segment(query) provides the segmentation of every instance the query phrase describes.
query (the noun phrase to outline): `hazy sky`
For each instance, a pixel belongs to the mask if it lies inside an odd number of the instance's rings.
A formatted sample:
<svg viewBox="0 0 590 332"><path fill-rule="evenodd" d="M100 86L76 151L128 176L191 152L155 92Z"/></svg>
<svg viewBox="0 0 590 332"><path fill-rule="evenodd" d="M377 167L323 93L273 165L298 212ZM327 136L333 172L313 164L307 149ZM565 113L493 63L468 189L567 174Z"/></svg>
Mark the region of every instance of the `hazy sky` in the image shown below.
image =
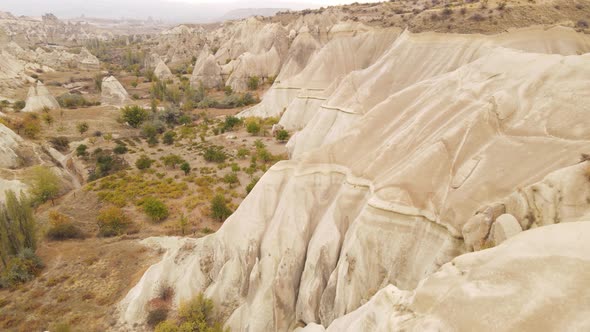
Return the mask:
<svg viewBox="0 0 590 332"><path fill-rule="evenodd" d="M357 2L379 2L379 0L258 0L0 0L0 11L9 11L16 15L38 16L50 12L61 18L68 18L77 17L83 14L87 16L110 18L140 18L144 19L150 16L157 19L162 19L175 22L202 22L215 20L231 10L243 8L286 8L296 10Z"/></svg>

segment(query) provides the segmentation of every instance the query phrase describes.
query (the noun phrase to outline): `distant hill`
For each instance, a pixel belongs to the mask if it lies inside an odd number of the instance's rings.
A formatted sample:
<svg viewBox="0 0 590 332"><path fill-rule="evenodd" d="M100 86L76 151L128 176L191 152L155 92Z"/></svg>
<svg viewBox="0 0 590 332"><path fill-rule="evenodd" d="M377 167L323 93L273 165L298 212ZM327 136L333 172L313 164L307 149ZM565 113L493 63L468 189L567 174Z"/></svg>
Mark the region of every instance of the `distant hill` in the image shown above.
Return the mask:
<svg viewBox="0 0 590 332"><path fill-rule="evenodd" d="M234 20L247 18L253 16L274 16L277 12L286 11L290 8L238 8L240 9L235 9L228 12L219 18L218 17L218 21Z"/></svg>

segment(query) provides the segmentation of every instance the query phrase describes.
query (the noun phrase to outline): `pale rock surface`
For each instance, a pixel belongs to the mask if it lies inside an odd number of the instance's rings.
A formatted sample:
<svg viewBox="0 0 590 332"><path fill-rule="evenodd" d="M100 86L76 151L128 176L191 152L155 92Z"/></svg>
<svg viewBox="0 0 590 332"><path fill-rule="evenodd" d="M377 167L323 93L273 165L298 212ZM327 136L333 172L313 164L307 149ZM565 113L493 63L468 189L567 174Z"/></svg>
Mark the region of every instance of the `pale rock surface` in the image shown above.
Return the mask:
<svg viewBox="0 0 590 332"><path fill-rule="evenodd" d="M26 100L26 105L22 112L35 112L40 111L46 108L51 110L60 108L60 105L47 88L40 80L37 83L29 88L28 94Z"/></svg>
<svg viewBox="0 0 590 332"><path fill-rule="evenodd" d="M338 85L334 90L319 103L312 104L308 107L303 107L299 104L288 107L281 124L291 130L304 128L301 132L293 136L289 145L292 157L296 157L305 152L337 140L364 115L385 99L415 83L453 71L486 55L494 48L507 47L529 52L538 53L573 55L582 54L590 51L590 37L576 33L573 29L554 27L547 30L540 28L526 28L492 36L428 33L415 34L406 31L400 36L380 59L367 69L350 73ZM306 85L314 87L312 83Z"/></svg>
<svg viewBox="0 0 590 332"><path fill-rule="evenodd" d="M157 78L161 80L165 80L173 77L172 73L166 64L160 59L157 63L154 70L154 74Z"/></svg>
<svg viewBox="0 0 590 332"><path fill-rule="evenodd" d="M279 75L279 79L265 95L261 103L240 113L241 117L252 116L266 117L275 116L286 110L284 116L289 117L297 116L290 113L297 113L300 117L307 118L314 115L307 110L314 110L326 100L326 92L330 91L330 87L341 80L345 75L353 71L366 68L378 60L400 33L399 29L392 28L379 30L335 35L329 42L318 51L311 55L305 68L295 75L287 79L280 78L284 75ZM282 125L291 130L303 125L306 121L293 119L292 121L281 121Z"/></svg>
<svg viewBox="0 0 590 332"><path fill-rule="evenodd" d="M2 124L0 124L0 168L13 168L18 166L20 158L16 152L19 146L22 142L22 138L14 132L9 128Z"/></svg>
<svg viewBox="0 0 590 332"><path fill-rule="evenodd" d="M114 76L110 76L103 78L101 92L101 103L104 105L122 106L131 101L127 92L118 80Z"/></svg>
<svg viewBox="0 0 590 332"><path fill-rule="evenodd" d="M121 302L119 327L123 328L144 323L146 305L155 294L148 289L164 279L176 288L175 303L201 292L214 300L232 330L265 331L290 331L303 324L338 324L338 319L354 312L383 288L396 285L378 309L382 313L390 306L392 322L376 322L375 326L385 331L394 330L406 311L418 313L407 325L418 331L433 329L482 330L498 328L521 330L556 323L571 329L587 327L587 319L571 308L585 308L590 301L583 292L581 297L574 296L588 278L588 224L562 225L522 232L491 251L462 256L433 275L441 266L467 251L462 232L467 221L478 213L485 215L484 228L473 233L487 235L497 217L508 212L524 223L520 209L539 208L528 227L585 220L589 212L588 181L579 182L584 163L578 164L590 141L590 54L576 55L588 49L588 37L562 30L528 31L497 37L479 37L427 34L416 39L409 35L398 38L392 46L400 51L381 55L394 65L375 62L364 70L353 72L335 89L321 112L327 117L308 121L316 127L318 144L303 150L294 160L278 162L263 177L217 233L190 242L190 249L166 256L157 268L148 270L141 281ZM546 322L547 293L527 285L542 285L540 289L558 289L554 294L564 306L563 319ZM405 291L418 289L407 311L387 303L411 301ZM570 257L583 263L576 267L568 260L553 262L554 257ZM517 309L502 311L507 298L513 299ZM565 203L552 211L546 208L562 196ZM556 263L560 271L574 272L557 275L545 266ZM521 199L533 191L535 201L524 205ZM358 80L374 70L378 75L365 81ZM488 40L496 38L505 39L500 47ZM513 315L527 305L534 310ZM510 49L504 46L522 45L522 49ZM451 41L456 37L463 41L455 45ZM555 241L544 247L539 241ZM454 310L469 305L471 310ZM512 282L505 275L516 276Z"/></svg>
<svg viewBox="0 0 590 332"><path fill-rule="evenodd" d="M523 231L518 221L515 217L510 214L503 214L496 219L493 225L491 230L494 244L498 245L521 232Z"/></svg>
<svg viewBox="0 0 590 332"><path fill-rule="evenodd" d="M223 85L223 80L221 72L221 68L217 62L214 55L210 53L208 49L204 49L200 54L195 64L192 75L190 81L192 86L196 88L201 84L206 88L210 88L219 87Z"/></svg>
<svg viewBox="0 0 590 332"><path fill-rule="evenodd" d="M379 291L365 304L356 310L335 320L326 328L312 323L296 332L354 332L369 331L378 332L401 331L583 331L590 329L590 318L584 314L590 311L590 292L586 284L590 278L590 222L576 222L543 227L521 233L495 248L459 256L427 278L412 292L400 290L391 284Z"/></svg>

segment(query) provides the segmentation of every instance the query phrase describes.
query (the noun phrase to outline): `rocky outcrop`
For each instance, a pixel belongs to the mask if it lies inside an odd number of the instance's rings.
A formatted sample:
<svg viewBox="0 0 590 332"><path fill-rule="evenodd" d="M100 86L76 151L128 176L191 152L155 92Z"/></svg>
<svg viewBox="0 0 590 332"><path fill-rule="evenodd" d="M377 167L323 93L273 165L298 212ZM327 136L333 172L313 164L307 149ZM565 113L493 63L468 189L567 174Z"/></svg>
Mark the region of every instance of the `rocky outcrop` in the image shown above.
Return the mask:
<svg viewBox="0 0 590 332"><path fill-rule="evenodd" d="M161 80L165 80L169 79L173 77L172 73L166 64L161 60L159 60L156 65L154 70L154 74L157 78Z"/></svg>
<svg viewBox="0 0 590 332"><path fill-rule="evenodd" d="M30 87L28 93L26 101L26 105L22 112L35 112L47 109L49 110L54 109L58 109L60 105L47 88L40 80L36 84Z"/></svg>
<svg viewBox="0 0 590 332"><path fill-rule="evenodd" d="M127 92L118 80L114 76L110 76L103 78L101 89L101 104L105 105L122 106L131 100Z"/></svg>
<svg viewBox="0 0 590 332"><path fill-rule="evenodd" d="M10 129L4 125L0 123L0 168L13 168L18 166L20 161L17 151L19 147L22 142L22 138ZM5 191L1 190L2 194Z"/></svg>
<svg viewBox="0 0 590 332"><path fill-rule="evenodd" d="M590 320L581 314L590 310L590 292L586 287L590 274L590 222L576 222L549 226L527 231L512 238L495 248L459 256L443 266L438 271L421 282L413 292L403 291L391 284L383 288L361 307L335 320L327 329L316 324L311 324L296 332L409 331L581 331L590 329ZM517 310L511 308L527 308L527 310Z"/></svg>
<svg viewBox="0 0 590 332"><path fill-rule="evenodd" d="M484 264L490 256L461 256L454 264L471 261L439 285L435 282L442 265L471 249L476 241L489 242L490 232L502 214L511 213L526 231L502 243L507 247L535 227L587 219L590 208L587 180L581 177L579 157L590 141L590 121L586 115L590 104L590 56L577 54L588 50L589 38L566 29L544 31L527 29L491 37L431 34L403 34L362 70L351 71L341 82L322 86L328 98L308 117L299 117L305 128L299 135L312 144L295 142L296 158L273 165L217 233L204 238L184 241L182 248L171 252L145 275L121 303L121 325L144 322L146 303L154 296L159 281L174 285L177 303L201 291L213 299L228 319L226 325L233 330L290 331L305 324L321 332L324 326L340 330L339 317L362 317L362 306L381 289L396 285L388 299L376 298L382 312L395 312L389 304L418 303L408 310L426 318L434 295L413 303L406 290L441 295L455 290L453 280L465 280L461 271L473 269L477 275L487 275L495 267ZM432 326L445 330L446 326L466 327L469 319L487 311L468 316L442 299ZM465 226L480 214L473 228L474 242L469 244ZM567 302L568 314L575 315L579 300ZM429 321L416 319L416 330L425 330ZM576 269L576 286L587 276ZM535 315L529 315L523 326L533 326ZM469 303L462 295L460 287L454 300ZM505 326L519 330L516 320ZM544 301L530 297L541 308ZM528 208L534 216L521 216ZM532 244L526 257L534 257ZM514 295L527 300L527 292ZM451 310L457 317L443 317ZM483 292L482 303L490 296ZM354 320L345 320L352 329ZM347 60L325 59L334 62ZM432 288L424 288L431 281Z"/></svg>
<svg viewBox="0 0 590 332"><path fill-rule="evenodd" d="M195 88L199 87L202 84L206 88L212 88L219 87L223 86L223 79L221 73L221 68L216 61L214 55L209 52L208 47L207 49L202 50L195 64L192 75L190 81L192 86Z"/></svg>

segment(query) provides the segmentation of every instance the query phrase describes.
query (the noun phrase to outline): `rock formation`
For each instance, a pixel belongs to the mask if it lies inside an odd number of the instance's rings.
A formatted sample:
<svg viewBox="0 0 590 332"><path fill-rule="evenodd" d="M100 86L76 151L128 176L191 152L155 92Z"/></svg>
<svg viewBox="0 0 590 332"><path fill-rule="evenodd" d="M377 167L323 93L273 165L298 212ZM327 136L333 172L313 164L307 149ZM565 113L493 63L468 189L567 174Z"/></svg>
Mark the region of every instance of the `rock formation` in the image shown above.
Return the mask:
<svg viewBox="0 0 590 332"><path fill-rule="evenodd" d="M28 94L26 100L26 105L22 112L33 112L40 111L46 109L57 109L61 106L41 81L38 81L37 83L29 88Z"/></svg>
<svg viewBox="0 0 590 332"><path fill-rule="evenodd" d="M165 80L173 77L172 73L166 64L160 59L157 63L154 69L154 74L157 78L161 80Z"/></svg>
<svg viewBox="0 0 590 332"><path fill-rule="evenodd" d="M103 78L101 90L101 104L108 105L118 106L122 106L131 100L127 92L118 80L114 76L110 76Z"/></svg>
<svg viewBox="0 0 590 332"><path fill-rule="evenodd" d="M438 271L427 278L412 292L400 290L393 285L389 285L380 290L366 303L356 310L333 321L327 329L317 324L311 324L296 332L407 331L582 331L590 329L590 319L580 313L590 311L590 292L586 287L590 274L590 221L547 226L524 232L493 249L462 255L441 267Z"/></svg>
<svg viewBox="0 0 590 332"><path fill-rule="evenodd" d="M4 125L0 123L0 168L13 168L19 165L19 157L16 151L21 143L22 142L22 138L10 129ZM3 195L4 190L0 190Z"/></svg>
<svg viewBox="0 0 590 332"><path fill-rule="evenodd" d="M463 330L477 318L482 329L498 327L488 321L506 319L506 330L536 326L548 304L529 294L526 280L552 285L557 282L543 267L555 254L588 263L586 244L580 239L562 250L560 239L537 256L538 243L551 231L570 239L577 228L589 232L586 224L559 225L527 235L531 228L587 219L590 212L590 188L586 174L588 162L578 162L590 139L589 107L590 38L567 28L522 29L491 36L403 32L398 38L396 29L333 39L311 56L305 68L284 82L300 82L295 94L268 93L265 98L277 98L267 105L288 105L280 123L290 130L304 128L289 141L294 159L273 165L217 233L197 240L187 239L171 248L162 261L151 267L121 303L121 325L143 323L146 304L154 296L161 281L175 286L177 303L201 291L213 299L227 319L226 326L239 331L290 331L309 324L305 331L375 330L390 331L407 325L417 330L453 327ZM520 321L497 302L485 302L497 288L515 296L519 308L534 300L535 310ZM586 296L568 301L574 295L561 294L561 315L573 322L565 327L587 326L587 320L571 318L587 309ZM460 256L494 241L493 234L506 238L513 235L502 214L512 214L525 232L507 240L498 249ZM521 268L519 257L530 259L530 269L541 275L517 274L513 282L497 286L501 278L482 285L486 275L509 273ZM586 276L581 267L574 268L573 289L583 289ZM272 107L264 106L259 114L278 115ZM473 298L482 303L471 311L465 310ZM302 106L299 96L318 101ZM371 321L371 317L385 317L386 321ZM558 286L566 292L573 288Z"/></svg>
<svg viewBox="0 0 590 332"><path fill-rule="evenodd" d="M210 88L219 87L223 85L223 79L221 73L221 67L217 63L213 54L209 53L208 50L204 50L200 55L196 61L190 81L192 86L196 88L202 83L205 88Z"/></svg>

